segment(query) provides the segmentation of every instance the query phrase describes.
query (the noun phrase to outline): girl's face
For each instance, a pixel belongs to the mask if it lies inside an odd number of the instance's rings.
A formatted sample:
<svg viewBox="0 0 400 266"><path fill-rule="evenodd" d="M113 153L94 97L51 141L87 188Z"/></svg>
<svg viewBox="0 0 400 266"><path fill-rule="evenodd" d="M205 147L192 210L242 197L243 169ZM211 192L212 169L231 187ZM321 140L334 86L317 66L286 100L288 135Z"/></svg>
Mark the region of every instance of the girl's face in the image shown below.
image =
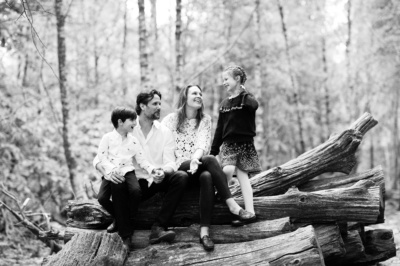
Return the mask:
<svg viewBox="0 0 400 266"><path fill-rule="evenodd" d="M198 87L194 86L193 86L189 88L187 92L187 100L186 104L187 106L195 109L199 109L201 108L203 104L202 99L202 92Z"/></svg>
<svg viewBox="0 0 400 266"><path fill-rule="evenodd" d="M231 72L227 71L226 71L222 73L223 81L223 85L227 90L228 93L232 93L240 84L239 82L240 78L238 75L235 79L232 75Z"/></svg>

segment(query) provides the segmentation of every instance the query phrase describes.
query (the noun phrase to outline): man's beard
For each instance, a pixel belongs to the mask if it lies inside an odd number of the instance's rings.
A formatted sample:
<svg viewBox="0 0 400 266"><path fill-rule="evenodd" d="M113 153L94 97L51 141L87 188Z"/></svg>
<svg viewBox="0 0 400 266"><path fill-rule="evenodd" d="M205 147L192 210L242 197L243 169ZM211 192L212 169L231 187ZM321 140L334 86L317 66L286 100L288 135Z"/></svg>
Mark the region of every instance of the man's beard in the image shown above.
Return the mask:
<svg viewBox="0 0 400 266"><path fill-rule="evenodd" d="M160 111L157 111L151 115L151 118L152 120L156 120L160 119Z"/></svg>

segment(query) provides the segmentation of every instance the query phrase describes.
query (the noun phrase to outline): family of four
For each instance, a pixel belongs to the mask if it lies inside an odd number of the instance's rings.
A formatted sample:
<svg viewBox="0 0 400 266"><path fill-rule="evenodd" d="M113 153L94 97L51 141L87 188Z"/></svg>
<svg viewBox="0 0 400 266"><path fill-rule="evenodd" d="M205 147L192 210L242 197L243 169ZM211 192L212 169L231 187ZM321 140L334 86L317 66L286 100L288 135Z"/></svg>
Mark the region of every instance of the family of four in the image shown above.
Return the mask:
<svg viewBox="0 0 400 266"><path fill-rule="evenodd" d="M211 117L204 113L201 87L191 84L181 91L176 112L169 114L159 123L162 94L155 90L140 93L137 97L135 110L128 108L117 108L112 111L111 120L115 129L111 132L104 135L100 143L97 155L93 163L95 167L103 176L98 198L99 203L115 218L114 223L106 230L110 232L117 231L126 246L130 244L136 215L140 202L161 191L165 192L161 208L151 229L149 243L154 244L162 241L171 242L175 237L175 232L168 229L168 222L172 217L187 187L195 186L200 188L200 241L207 252L214 249L214 244L209 236L209 232L215 195L215 190L228 207L231 213L238 217L232 222L232 226L238 226L256 221L256 217L253 204L253 194L248 173L260 171L260 163L252 140L256 134L255 123L255 113L259 105L254 98L243 86L247 78L244 70L238 66L230 66L223 71L223 83L230 96L221 102L217 127L211 144ZM235 170L242 190L245 206L245 210L240 207L232 196L228 184ZM215 158L219 154L220 162Z"/></svg>

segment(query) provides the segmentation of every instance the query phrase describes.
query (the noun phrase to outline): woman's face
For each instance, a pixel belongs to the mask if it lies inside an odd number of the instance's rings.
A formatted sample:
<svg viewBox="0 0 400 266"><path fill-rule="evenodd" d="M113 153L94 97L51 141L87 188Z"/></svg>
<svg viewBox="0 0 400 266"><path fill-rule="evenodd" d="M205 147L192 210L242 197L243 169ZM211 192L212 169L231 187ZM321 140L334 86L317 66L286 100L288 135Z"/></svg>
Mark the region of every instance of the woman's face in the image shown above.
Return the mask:
<svg viewBox="0 0 400 266"><path fill-rule="evenodd" d="M186 104L187 106L195 109L199 109L201 108L203 104L202 99L202 92L198 87L194 86L193 86L189 88L187 92L187 100Z"/></svg>

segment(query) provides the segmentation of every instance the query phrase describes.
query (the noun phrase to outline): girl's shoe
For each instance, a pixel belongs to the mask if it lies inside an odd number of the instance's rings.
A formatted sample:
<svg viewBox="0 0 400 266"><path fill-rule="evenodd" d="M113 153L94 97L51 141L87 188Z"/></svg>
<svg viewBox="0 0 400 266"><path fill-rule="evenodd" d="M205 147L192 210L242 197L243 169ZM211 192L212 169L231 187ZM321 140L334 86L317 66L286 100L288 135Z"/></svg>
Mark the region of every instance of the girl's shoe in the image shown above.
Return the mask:
<svg viewBox="0 0 400 266"><path fill-rule="evenodd" d="M243 226L243 225L255 222L257 219L256 215L243 209L240 209L239 214L237 215L239 219L232 221L231 225L234 226Z"/></svg>
<svg viewBox="0 0 400 266"><path fill-rule="evenodd" d="M200 237L200 242L203 246L206 251L210 251L214 250L214 244L210 237L208 235L204 235L201 239Z"/></svg>

